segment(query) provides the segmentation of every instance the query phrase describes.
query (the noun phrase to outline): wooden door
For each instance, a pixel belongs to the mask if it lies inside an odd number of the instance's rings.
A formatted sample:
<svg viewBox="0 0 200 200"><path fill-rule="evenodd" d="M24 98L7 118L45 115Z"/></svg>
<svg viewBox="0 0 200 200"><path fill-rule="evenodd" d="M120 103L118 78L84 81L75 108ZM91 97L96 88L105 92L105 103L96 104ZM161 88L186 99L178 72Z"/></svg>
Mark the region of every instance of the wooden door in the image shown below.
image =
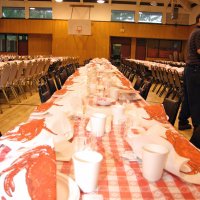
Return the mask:
<svg viewBox="0 0 200 200"><path fill-rule="evenodd" d="M127 37L111 37L110 39L110 43L111 47L110 56L111 58L116 57L120 59L121 58L130 58L131 54L131 38ZM117 49L119 49L119 51L117 51L117 56L116 53L116 47L121 47Z"/></svg>
<svg viewBox="0 0 200 200"><path fill-rule="evenodd" d="M126 44L122 44L121 49L121 58L130 58L131 54L131 47L128 43L128 45Z"/></svg>
<svg viewBox="0 0 200 200"><path fill-rule="evenodd" d="M138 39L137 37L136 42L136 53L135 58L139 60L145 60L146 56L146 39Z"/></svg>
<svg viewBox="0 0 200 200"><path fill-rule="evenodd" d="M18 35L18 55L28 55L28 36L26 35Z"/></svg>

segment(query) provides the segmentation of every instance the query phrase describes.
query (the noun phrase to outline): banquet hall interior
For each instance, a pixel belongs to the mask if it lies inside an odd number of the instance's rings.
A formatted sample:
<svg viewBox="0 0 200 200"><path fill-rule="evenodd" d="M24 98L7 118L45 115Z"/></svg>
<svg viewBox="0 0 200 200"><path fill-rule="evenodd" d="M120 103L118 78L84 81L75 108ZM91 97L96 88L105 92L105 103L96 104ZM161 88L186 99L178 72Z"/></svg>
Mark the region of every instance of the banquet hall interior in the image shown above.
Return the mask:
<svg viewBox="0 0 200 200"><path fill-rule="evenodd" d="M22 145L26 138L19 142L22 134L28 131L36 137L40 125L33 131L34 126L33 121L45 120L45 124L40 134L42 139L47 132L55 137L57 130L68 126L63 124L58 128L56 124L62 123L64 114L75 124L73 132L69 139L70 145L80 132L82 119L91 121L92 112L102 112L107 115L106 126L114 103L126 107L126 119L119 129L128 137L135 130L134 137L131 137L118 144L116 135L109 138L105 128L105 135L100 139L95 139L96 148L103 156L102 166L105 171L100 171L100 180L98 188L95 193L96 197L90 199L146 199L200 199L199 193L200 173L199 150L188 142L192 135L193 129L191 118L188 119L191 127L179 130L178 117L183 99L183 74L186 64L188 39L195 26L196 17L200 12L200 0L0 0L0 139L0 162L11 165L10 157L3 154L11 151L3 148L17 141ZM135 145L140 140L135 135L151 135L154 130L157 136L166 130L166 136L160 136L163 140L168 140L176 155L170 163L188 162L186 169L191 167L192 171L182 172L183 168L178 172L167 165L163 177L156 183L139 178L141 165L141 158L135 166L134 162L130 162L130 168L135 170L136 175L132 177L137 183L131 181L126 170L128 157L123 163L117 156L122 147L126 152ZM72 170L72 161L61 159L56 160L57 170L75 179ZM1 199L9 199L12 195L20 200L20 192L6 192L6 186L5 191L0 194ZM9 182L9 177L3 177L11 168L4 169L0 167L0 185L4 184L2 180ZM111 127L110 134L116 131L114 116L111 116ZM114 89L118 90L118 99L109 98ZM97 101L101 99L104 105L99 104L91 108L90 102ZM38 109L43 109L51 104L51 108L44 114ZM131 100L137 111L130 113L131 107ZM87 199L81 186L81 199ZM33 195L26 187L25 197ZM114 176L108 169L114 169L110 166L115 164ZM32 123L32 126L23 129L23 125ZM87 125L84 131L87 136L89 130ZM171 139L166 137L169 132L173 135ZM78 101L81 105L81 116L80 113ZM93 87L95 87L95 94L92 94ZM22 147L30 149L27 144ZM117 182L113 176L119 177ZM54 188L50 191L55 195ZM191 156L186 154L191 150ZM103 180L103 175L109 180ZM36 144L29 141L31 146ZM116 141L117 147L112 146ZM14 167L17 162L12 162ZM52 196L46 199L54 199ZM103 92L100 86L104 87ZM191 158L192 153L195 157ZM86 89L82 87L86 85Z"/></svg>
<svg viewBox="0 0 200 200"><path fill-rule="evenodd" d="M192 30L195 22L195 18L199 11L199 0L169 1L159 0L155 1L145 0L114 1L110 0L103 3L99 3L94 0L85 1L65 0L62 2L56 2L56 0L30 0L26 1L22 0L2 0L0 3L0 52L1 56L9 55L14 56L51 56L55 57L66 56L78 57L81 66L89 59L97 57L103 57L113 61L113 63L119 65L120 59L131 58L141 60L156 60L181 62L185 60L187 47L186 47L189 34ZM1 132L4 133L26 119L33 110L36 105L40 104L40 101L37 90L33 90L33 96L28 94L26 100L20 95L21 104L10 93L12 108L9 108L2 92L0 98L2 113L0 116L1 126ZM164 94L161 98L150 90L147 100L149 103L163 102ZM183 132L188 138L191 136L191 130L187 130ZM177 119L174 127L177 127ZM87 31L90 33L81 33Z"/></svg>

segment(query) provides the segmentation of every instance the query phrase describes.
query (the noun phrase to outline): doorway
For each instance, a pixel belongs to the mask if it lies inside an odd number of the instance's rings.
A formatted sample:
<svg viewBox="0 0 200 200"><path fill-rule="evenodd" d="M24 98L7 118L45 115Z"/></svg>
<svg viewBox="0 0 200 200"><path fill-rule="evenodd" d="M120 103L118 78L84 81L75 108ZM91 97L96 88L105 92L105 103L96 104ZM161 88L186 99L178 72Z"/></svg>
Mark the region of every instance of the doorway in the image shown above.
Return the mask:
<svg viewBox="0 0 200 200"><path fill-rule="evenodd" d="M139 60L145 60L146 56L146 39L141 38L137 38L136 41L136 51L135 58Z"/></svg>
<svg viewBox="0 0 200 200"><path fill-rule="evenodd" d="M120 64L120 60L126 58L130 58L131 56L131 38L125 37L110 37L110 58L113 63L113 64L118 65Z"/></svg>
<svg viewBox="0 0 200 200"><path fill-rule="evenodd" d="M22 34L24 35L18 35L18 55L28 55L28 35L26 34Z"/></svg>

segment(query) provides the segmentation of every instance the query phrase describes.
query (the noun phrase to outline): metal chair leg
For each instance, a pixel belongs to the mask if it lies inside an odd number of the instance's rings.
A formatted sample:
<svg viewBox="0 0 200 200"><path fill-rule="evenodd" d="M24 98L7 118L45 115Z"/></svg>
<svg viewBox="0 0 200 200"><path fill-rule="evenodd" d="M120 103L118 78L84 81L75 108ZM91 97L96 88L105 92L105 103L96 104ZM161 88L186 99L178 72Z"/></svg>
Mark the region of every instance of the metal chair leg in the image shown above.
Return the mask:
<svg viewBox="0 0 200 200"><path fill-rule="evenodd" d="M20 85L17 86L20 92L24 97L24 99L27 99L25 92L22 86Z"/></svg>
<svg viewBox="0 0 200 200"><path fill-rule="evenodd" d="M158 94L160 90L163 85L162 83L156 93L157 94Z"/></svg>
<svg viewBox="0 0 200 200"><path fill-rule="evenodd" d="M158 83L155 83L154 88L153 86L152 92L154 92L157 87Z"/></svg>
<svg viewBox="0 0 200 200"><path fill-rule="evenodd" d="M10 87L13 94L19 103L22 101L20 100L18 95L17 94L17 93L12 85L11 87Z"/></svg>
<svg viewBox="0 0 200 200"><path fill-rule="evenodd" d="M2 88L2 90L7 102L9 105L9 107L11 107L10 102L4 88Z"/></svg>
<svg viewBox="0 0 200 200"><path fill-rule="evenodd" d="M163 94L166 90L167 86L165 85L162 91L160 92L159 97L162 97Z"/></svg>

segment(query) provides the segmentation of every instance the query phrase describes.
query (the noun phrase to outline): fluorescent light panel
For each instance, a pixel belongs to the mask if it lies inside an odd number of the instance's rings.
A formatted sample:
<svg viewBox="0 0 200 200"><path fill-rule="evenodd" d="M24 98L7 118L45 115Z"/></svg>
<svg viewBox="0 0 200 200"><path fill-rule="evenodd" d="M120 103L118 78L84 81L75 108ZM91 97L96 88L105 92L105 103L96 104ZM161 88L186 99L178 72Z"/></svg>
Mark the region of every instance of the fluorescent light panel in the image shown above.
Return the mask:
<svg viewBox="0 0 200 200"><path fill-rule="evenodd" d="M97 0L97 4L98 3L102 4L105 3L105 0Z"/></svg>

